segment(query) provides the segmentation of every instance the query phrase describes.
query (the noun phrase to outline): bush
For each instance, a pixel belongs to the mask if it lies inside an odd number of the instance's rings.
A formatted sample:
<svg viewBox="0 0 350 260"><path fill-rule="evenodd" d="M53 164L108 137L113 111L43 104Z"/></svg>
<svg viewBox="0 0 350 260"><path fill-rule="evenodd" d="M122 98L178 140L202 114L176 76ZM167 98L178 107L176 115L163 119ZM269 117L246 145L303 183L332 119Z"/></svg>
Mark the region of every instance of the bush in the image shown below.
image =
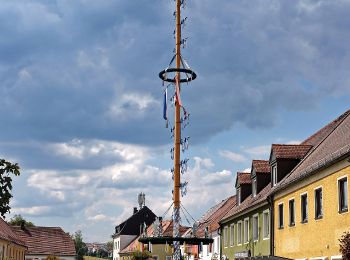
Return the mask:
<svg viewBox="0 0 350 260"><path fill-rule="evenodd" d="M342 255L342 259L345 260L350 260L350 232L345 232L342 236L340 240L339 238L340 244L340 252Z"/></svg>

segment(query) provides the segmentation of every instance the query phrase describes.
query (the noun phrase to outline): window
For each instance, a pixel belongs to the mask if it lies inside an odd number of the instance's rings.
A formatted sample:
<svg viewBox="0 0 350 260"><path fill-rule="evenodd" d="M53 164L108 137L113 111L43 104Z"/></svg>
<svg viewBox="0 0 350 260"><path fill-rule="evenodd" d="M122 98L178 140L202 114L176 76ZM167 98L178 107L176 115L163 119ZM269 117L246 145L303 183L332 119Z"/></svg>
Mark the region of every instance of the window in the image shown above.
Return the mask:
<svg viewBox="0 0 350 260"><path fill-rule="evenodd" d="M166 256L166 260L172 260L172 256Z"/></svg>
<svg viewBox="0 0 350 260"><path fill-rule="evenodd" d="M263 214L263 236L264 238L268 238L269 236L270 230L270 226L269 211L264 211Z"/></svg>
<svg viewBox="0 0 350 260"><path fill-rule="evenodd" d="M292 200L289 200L289 226L295 226L295 203L294 199L290 199Z"/></svg>
<svg viewBox="0 0 350 260"><path fill-rule="evenodd" d="M249 241L249 218L245 218L247 219L244 219L244 243L248 243Z"/></svg>
<svg viewBox="0 0 350 260"><path fill-rule="evenodd" d="M242 223L240 220L237 224L237 242L238 246L240 244L242 244Z"/></svg>
<svg viewBox="0 0 350 260"><path fill-rule="evenodd" d="M318 188L316 189L315 190L315 219L319 219L323 217L322 199L322 188Z"/></svg>
<svg viewBox="0 0 350 260"><path fill-rule="evenodd" d="M307 223L308 221L308 209L307 194L302 194L301 197L301 222L303 223Z"/></svg>
<svg viewBox="0 0 350 260"><path fill-rule="evenodd" d="M234 244L234 227L233 223L230 227L230 246L233 246Z"/></svg>
<svg viewBox="0 0 350 260"><path fill-rule="evenodd" d="M283 219L283 204L279 204L278 207L278 212L279 220L278 224L279 223L278 227L281 228L283 228L284 224Z"/></svg>
<svg viewBox="0 0 350 260"><path fill-rule="evenodd" d="M339 212L347 212L348 210L348 190L347 177L343 178L338 180L338 192L339 208Z"/></svg>
<svg viewBox="0 0 350 260"><path fill-rule="evenodd" d="M227 247L228 245L228 228L229 227L225 226L224 231L224 246Z"/></svg>
<svg viewBox="0 0 350 260"><path fill-rule="evenodd" d="M239 186L237 189L237 204L240 205L241 201L241 190Z"/></svg>
<svg viewBox="0 0 350 260"><path fill-rule="evenodd" d="M252 223L253 225L253 240L256 241L259 239L258 224L259 220L258 219L258 214L257 214L253 216L253 221L252 219L253 223Z"/></svg>
<svg viewBox="0 0 350 260"><path fill-rule="evenodd" d="M257 181L255 177L252 181L252 193L253 197L255 197L257 193Z"/></svg>
<svg viewBox="0 0 350 260"><path fill-rule="evenodd" d="M278 166L274 165L272 167L272 175L273 185L274 187L277 183L277 167Z"/></svg>

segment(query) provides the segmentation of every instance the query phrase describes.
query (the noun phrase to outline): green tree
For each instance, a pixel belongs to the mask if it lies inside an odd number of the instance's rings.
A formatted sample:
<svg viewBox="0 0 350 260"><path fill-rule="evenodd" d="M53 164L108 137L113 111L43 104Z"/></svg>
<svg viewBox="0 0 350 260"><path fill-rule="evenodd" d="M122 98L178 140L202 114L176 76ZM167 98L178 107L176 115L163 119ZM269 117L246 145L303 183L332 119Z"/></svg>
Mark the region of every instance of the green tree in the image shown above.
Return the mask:
<svg viewBox="0 0 350 260"><path fill-rule="evenodd" d="M83 256L87 254L88 249L86 245L83 241L82 233L79 229L78 232L77 230L73 236L72 234L72 238L74 241L77 256L77 260L83 260Z"/></svg>
<svg viewBox="0 0 350 260"><path fill-rule="evenodd" d="M150 252L146 250L142 251L144 252L136 251L135 250L132 254L132 255L131 259L134 260L149 260L147 259L152 258L152 256Z"/></svg>
<svg viewBox="0 0 350 260"><path fill-rule="evenodd" d="M342 255L342 259L345 260L350 260L350 232L345 232L342 236L340 240L339 238L340 244L340 251Z"/></svg>
<svg viewBox="0 0 350 260"><path fill-rule="evenodd" d="M112 254L113 250L113 241L110 241L106 243L106 247L109 254Z"/></svg>
<svg viewBox="0 0 350 260"><path fill-rule="evenodd" d="M35 226L32 222L28 221L26 221L20 214L18 215L14 215L14 217L9 220L11 221L8 221L9 224L15 226L21 226L22 224L23 223L25 227L31 227Z"/></svg>
<svg viewBox="0 0 350 260"><path fill-rule="evenodd" d="M12 197L11 190L12 192L12 180L11 176L13 175L16 176L20 175L20 169L17 163L13 164L3 159L0 159L0 215L5 218L5 214L10 212L10 208L9 204L10 200Z"/></svg>

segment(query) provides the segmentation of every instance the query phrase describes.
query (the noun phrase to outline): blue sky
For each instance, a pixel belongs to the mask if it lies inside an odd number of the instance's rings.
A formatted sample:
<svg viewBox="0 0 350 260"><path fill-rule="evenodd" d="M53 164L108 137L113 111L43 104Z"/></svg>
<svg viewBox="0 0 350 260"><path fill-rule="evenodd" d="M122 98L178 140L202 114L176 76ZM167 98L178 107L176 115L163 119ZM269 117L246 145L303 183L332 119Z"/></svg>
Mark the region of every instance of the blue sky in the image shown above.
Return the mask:
<svg viewBox="0 0 350 260"><path fill-rule="evenodd" d="M0 156L20 164L23 173L14 182L14 195L11 214L21 214L38 225L63 227L67 232L82 231L86 241L108 241L113 231L113 227L132 213L132 207L137 206L137 193L146 192L146 204L160 216L169 207L171 199L171 162L169 155L172 140L162 118L162 85L157 73L166 67L172 57L174 21L172 15L175 4L170 0L134 0L130 1L112 0L44 0L8 1L2 0L0 6L0 86L2 125L0 129ZM297 1L229 1L188 0L184 15L189 17L183 35L189 39L183 55L198 75L198 79L182 89L182 100L191 115L191 125L185 130L192 140L187 155L190 159L189 171L183 178L189 181L188 194L182 202L197 219L211 206L234 193L235 172L249 168L252 159L267 159L271 143L295 143L304 139L349 108L350 94L350 30L350 2L345 0L323 1L311 0Z"/></svg>

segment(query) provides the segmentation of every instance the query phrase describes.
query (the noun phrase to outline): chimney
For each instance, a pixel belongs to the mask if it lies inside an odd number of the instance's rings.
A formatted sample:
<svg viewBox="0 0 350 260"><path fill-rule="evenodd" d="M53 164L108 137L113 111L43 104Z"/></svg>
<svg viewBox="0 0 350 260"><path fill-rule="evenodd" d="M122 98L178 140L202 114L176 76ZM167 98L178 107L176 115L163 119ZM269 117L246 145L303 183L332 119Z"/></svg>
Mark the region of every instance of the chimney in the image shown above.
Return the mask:
<svg viewBox="0 0 350 260"><path fill-rule="evenodd" d="M134 207L133 210L133 214L136 214L138 212L137 207Z"/></svg>
<svg viewBox="0 0 350 260"><path fill-rule="evenodd" d="M21 222L21 230L25 230L25 222L23 219Z"/></svg>

